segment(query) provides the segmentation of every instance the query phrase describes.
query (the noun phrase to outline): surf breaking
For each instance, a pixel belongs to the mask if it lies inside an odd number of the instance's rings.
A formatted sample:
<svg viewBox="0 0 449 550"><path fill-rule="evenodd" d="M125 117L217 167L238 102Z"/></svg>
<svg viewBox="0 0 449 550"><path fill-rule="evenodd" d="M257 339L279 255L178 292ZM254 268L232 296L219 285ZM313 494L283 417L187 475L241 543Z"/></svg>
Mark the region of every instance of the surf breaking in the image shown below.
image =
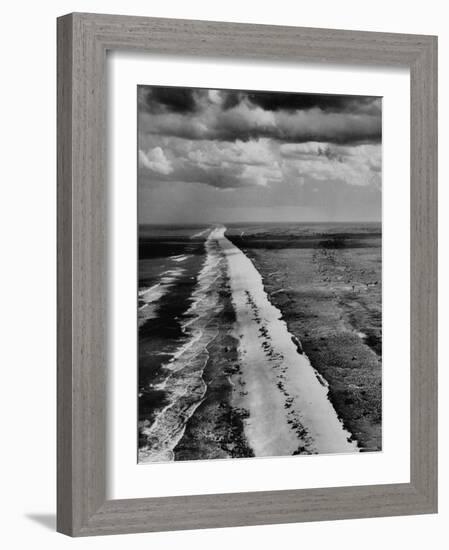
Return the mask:
<svg viewBox="0 0 449 550"><path fill-rule="evenodd" d="M203 400L207 387L203 379L203 372L209 358L208 347L219 331L215 318L221 307L219 298L217 281L224 271L224 258L218 246L218 242L209 235L205 242L206 257L198 278L196 287L192 294L190 307L183 315L182 329L187 339L173 355L163 368L165 376L162 382L153 386L153 389L165 390L168 403L159 411L153 423L144 427L142 432L147 444L139 449L139 463L169 461L174 460L174 450L184 433L187 423Z"/></svg>

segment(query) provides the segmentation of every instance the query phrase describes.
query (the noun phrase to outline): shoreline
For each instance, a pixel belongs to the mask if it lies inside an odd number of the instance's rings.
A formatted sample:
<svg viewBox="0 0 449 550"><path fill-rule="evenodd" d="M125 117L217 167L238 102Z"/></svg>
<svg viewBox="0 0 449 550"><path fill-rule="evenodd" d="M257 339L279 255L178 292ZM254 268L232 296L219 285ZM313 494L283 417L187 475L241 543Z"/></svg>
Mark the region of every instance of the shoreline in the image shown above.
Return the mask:
<svg viewBox="0 0 449 550"><path fill-rule="evenodd" d="M256 456L278 456L300 454L352 453L358 451L351 434L345 429L328 397L327 389L304 353L300 353L298 344L282 317L282 311L271 302L265 288L262 275L248 255L224 236L224 229L220 244L228 260L228 271L231 285L233 306L236 313L236 328L239 339L239 351L242 374L239 381L245 387L239 394L238 402L250 412L245 421L245 435Z"/></svg>
<svg viewBox="0 0 449 550"><path fill-rule="evenodd" d="M174 449L174 460L179 461L215 459L246 458L254 456L253 452L248 446L244 435L243 424L247 411L234 405L233 395L240 369L238 361L238 342L232 332L235 320L235 316L231 301L231 294L228 277L223 275L219 291L223 304L223 309L216 321L218 325L217 335L208 347L209 358L203 373L203 378L207 386L206 393L202 402L187 423L183 436Z"/></svg>
<svg viewBox="0 0 449 550"><path fill-rule="evenodd" d="M156 444L155 454L139 453L142 462L179 461L316 454L354 453L381 450L381 312L376 318L381 288L374 279L376 251L374 245L367 249L329 249L325 240L320 248L294 250L293 246L262 249L240 242L236 247L232 237L225 236L225 228L216 226L207 236L205 248L208 253L196 281L186 319L175 317L183 326L185 343L176 352L161 373L165 380L151 385L148 396L163 392L171 401L152 426L148 424L140 430L150 446ZM371 269L363 270L366 255L370 255ZM189 256L175 256L180 268ZM180 283L180 287L193 284L193 276ZM244 241L244 232L239 232L239 239Z"/></svg>
<svg viewBox="0 0 449 550"><path fill-rule="evenodd" d="M153 422L142 426L140 430L140 438L143 444L139 448L138 461L141 463L170 461L174 459L174 450L182 438L189 420L203 401L208 388L202 375L209 359L208 347L218 334L218 325L213 322L215 315L221 311L219 296L215 283L217 270L219 270L222 259L214 242L208 238L204 243L205 259L196 278L194 288L188 301L189 306L182 314L179 322L183 340L168 360L162 366L163 379L153 387L164 393L166 405L158 411Z"/></svg>

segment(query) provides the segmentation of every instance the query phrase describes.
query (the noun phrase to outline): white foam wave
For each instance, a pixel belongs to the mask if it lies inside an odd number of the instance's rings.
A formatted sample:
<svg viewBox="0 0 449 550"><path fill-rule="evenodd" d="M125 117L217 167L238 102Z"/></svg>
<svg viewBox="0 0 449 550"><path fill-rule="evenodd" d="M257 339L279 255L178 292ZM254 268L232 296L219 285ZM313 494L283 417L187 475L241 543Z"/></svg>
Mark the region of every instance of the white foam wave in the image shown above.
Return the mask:
<svg viewBox="0 0 449 550"><path fill-rule="evenodd" d="M223 269L224 261L213 237L209 236L206 242L206 259L198 277L197 287L192 294L192 303L185 315L183 330L188 338L185 344L181 346L164 367L166 375L163 381L154 388L165 390L168 404L158 413L154 422L141 430L147 441L147 445L139 450L139 463L167 461L174 459L174 449L182 437L188 420L202 402L207 388L202 376L209 357L207 347L218 333L218 326L214 320L215 316L221 309L217 288L215 284Z"/></svg>
<svg viewBox="0 0 449 550"><path fill-rule="evenodd" d="M184 273L185 269L179 268L166 270L162 275L159 282L147 288L140 289L138 293L139 306L138 311L138 326L140 327L149 320L156 318L159 307L158 301L166 294L180 276Z"/></svg>
<svg viewBox="0 0 449 550"><path fill-rule="evenodd" d="M205 236L209 233L207 232L212 232L213 230L212 228L208 228L195 234L191 236L191 239L198 238L204 236Z"/></svg>
<svg viewBox="0 0 449 550"><path fill-rule="evenodd" d="M178 263L185 261L188 257L188 255L180 255L172 257L172 260Z"/></svg>

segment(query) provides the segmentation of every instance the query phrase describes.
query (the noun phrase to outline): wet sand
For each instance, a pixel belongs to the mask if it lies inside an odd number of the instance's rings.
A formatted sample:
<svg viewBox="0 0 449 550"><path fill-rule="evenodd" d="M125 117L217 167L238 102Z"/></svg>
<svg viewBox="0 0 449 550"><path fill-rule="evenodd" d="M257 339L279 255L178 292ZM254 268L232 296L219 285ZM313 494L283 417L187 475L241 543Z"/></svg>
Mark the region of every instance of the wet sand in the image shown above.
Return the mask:
<svg viewBox="0 0 449 550"><path fill-rule="evenodd" d="M221 313L208 328L217 332L207 349L209 357L203 376L207 389L203 401L189 420L182 438L174 450L174 460L191 460L201 458L221 458L251 456L283 456L295 454L354 452L358 449L350 433L344 428L328 398L328 386L325 380L313 369L298 340L288 330L281 313L268 299L259 274L250 259L223 236L224 230L217 229L212 236L228 264L219 281Z"/></svg>
<svg viewBox="0 0 449 550"><path fill-rule="evenodd" d="M248 415L248 411L233 404L233 394L241 370L238 362L237 341L232 334L235 318L234 310L232 306L228 278L222 278L220 293L223 309L217 318L218 334L208 347L209 360L204 372L203 377L207 385L207 391L204 399L188 423L183 437L175 449L175 460L186 460L252 457L255 453L248 447L243 430L243 421Z"/></svg>

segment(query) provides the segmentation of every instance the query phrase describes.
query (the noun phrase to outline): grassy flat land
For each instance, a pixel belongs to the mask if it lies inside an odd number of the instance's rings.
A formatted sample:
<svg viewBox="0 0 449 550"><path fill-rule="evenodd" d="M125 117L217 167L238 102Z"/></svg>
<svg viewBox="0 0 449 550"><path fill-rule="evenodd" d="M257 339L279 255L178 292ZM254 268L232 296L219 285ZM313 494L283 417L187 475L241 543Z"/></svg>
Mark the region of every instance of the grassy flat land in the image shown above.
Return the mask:
<svg viewBox="0 0 449 550"><path fill-rule="evenodd" d="M380 238L376 242L370 239L369 247L334 247L326 242L314 248L241 248L252 260L264 279L265 287L273 304L281 310L290 332L299 339L313 366L329 382L329 397L344 424L365 451L380 450L382 446L381 423L381 270Z"/></svg>

